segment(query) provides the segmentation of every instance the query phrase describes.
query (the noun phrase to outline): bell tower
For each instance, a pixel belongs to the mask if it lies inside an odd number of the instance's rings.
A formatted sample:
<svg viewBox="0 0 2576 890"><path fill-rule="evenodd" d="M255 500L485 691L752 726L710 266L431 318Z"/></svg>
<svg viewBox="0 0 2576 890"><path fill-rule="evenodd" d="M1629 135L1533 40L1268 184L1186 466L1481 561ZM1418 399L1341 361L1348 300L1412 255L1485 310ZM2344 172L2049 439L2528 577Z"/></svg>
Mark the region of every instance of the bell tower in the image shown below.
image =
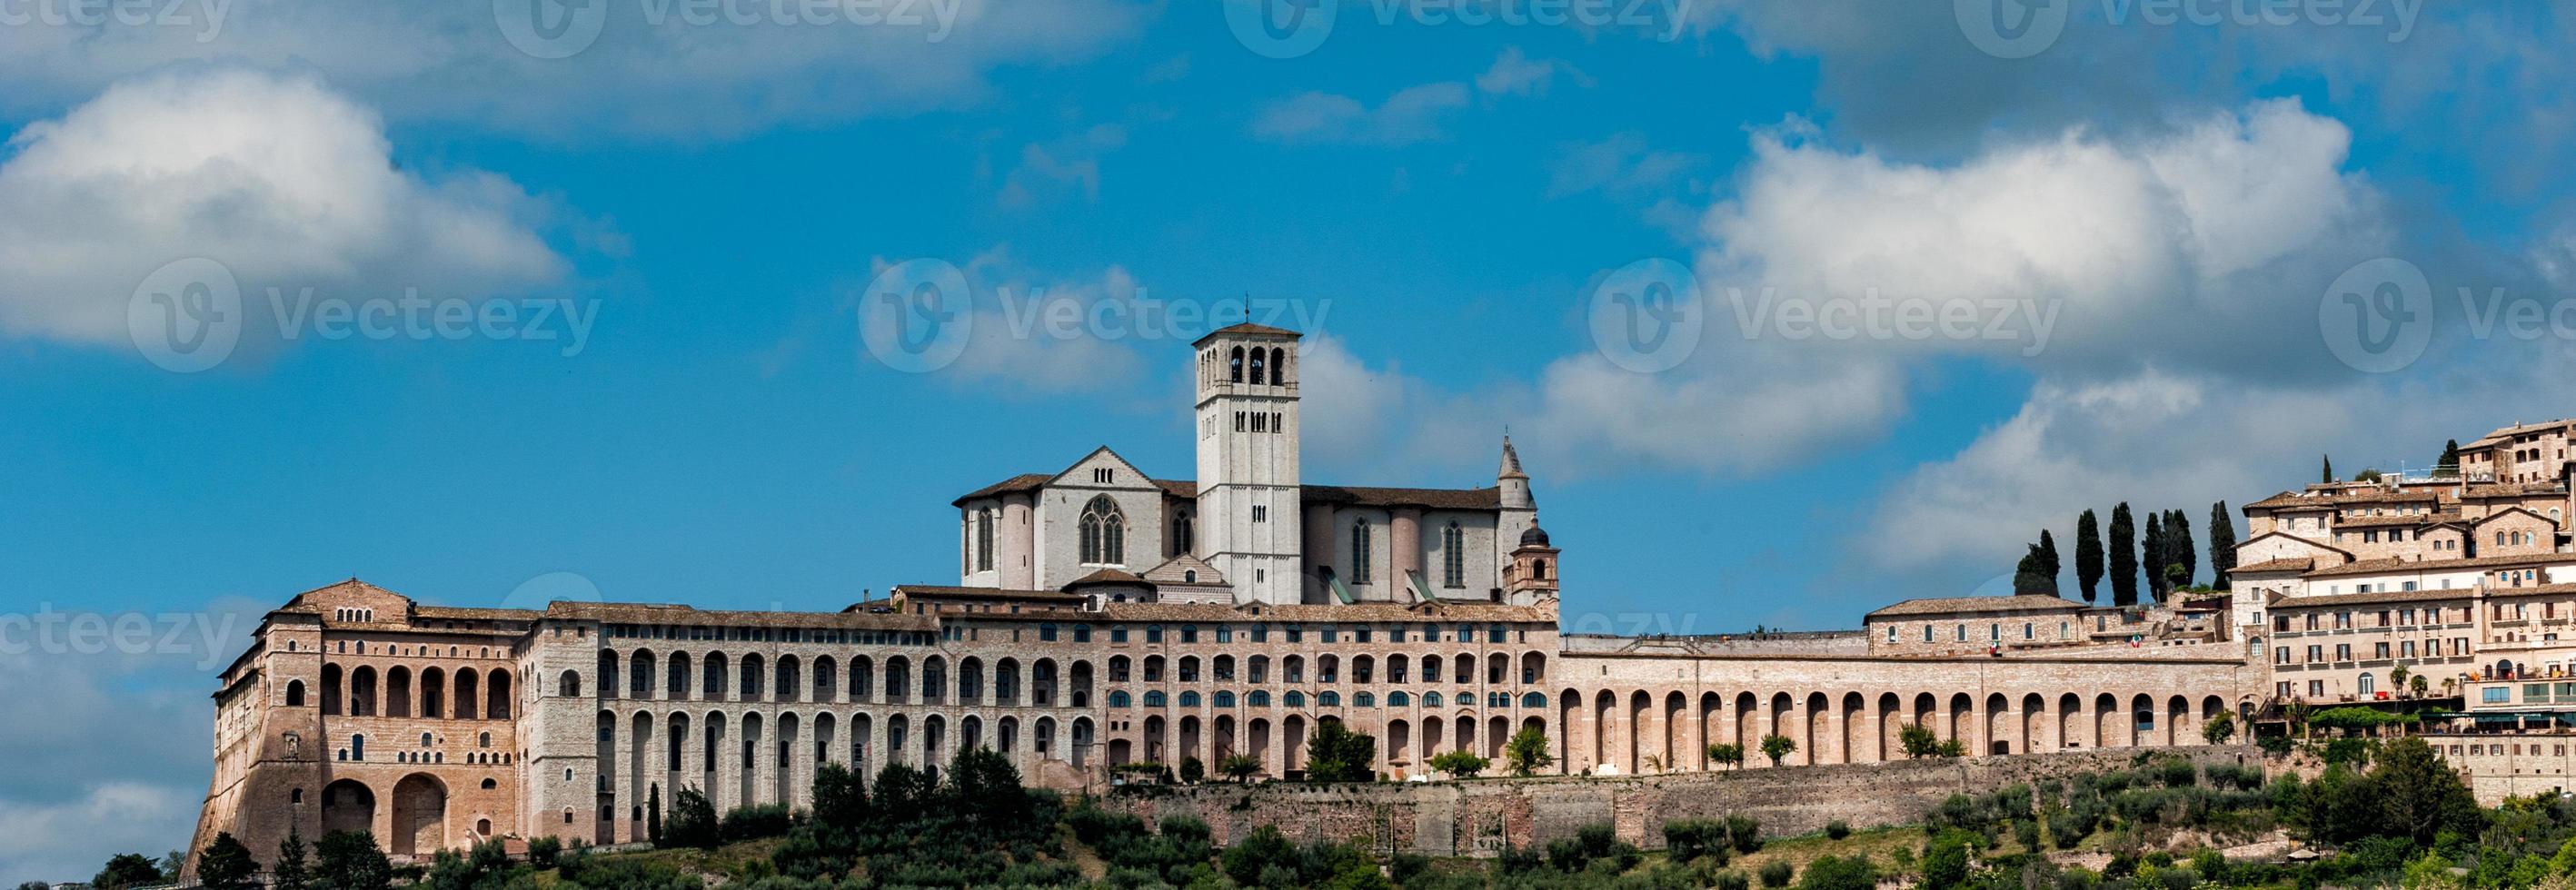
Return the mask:
<svg viewBox="0 0 2576 890"><path fill-rule="evenodd" d="M1197 556L1217 568L1232 585L1237 603L1295 604L1302 600L1302 517L1299 447L1298 332L1241 322L1215 331L1196 341L1197 507L1198 525Z"/></svg>

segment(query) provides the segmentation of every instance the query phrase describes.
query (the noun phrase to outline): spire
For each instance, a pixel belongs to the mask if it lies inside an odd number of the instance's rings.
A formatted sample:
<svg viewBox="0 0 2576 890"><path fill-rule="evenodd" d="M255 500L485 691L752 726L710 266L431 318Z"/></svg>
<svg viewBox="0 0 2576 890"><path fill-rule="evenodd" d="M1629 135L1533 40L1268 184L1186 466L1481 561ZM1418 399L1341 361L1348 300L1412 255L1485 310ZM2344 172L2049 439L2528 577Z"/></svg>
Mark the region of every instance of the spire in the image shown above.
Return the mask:
<svg viewBox="0 0 2576 890"><path fill-rule="evenodd" d="M1506 431L1503 437L1501 464L1497 479L1528 479L1527 475L1523 470L1514 448Z"/></svg>

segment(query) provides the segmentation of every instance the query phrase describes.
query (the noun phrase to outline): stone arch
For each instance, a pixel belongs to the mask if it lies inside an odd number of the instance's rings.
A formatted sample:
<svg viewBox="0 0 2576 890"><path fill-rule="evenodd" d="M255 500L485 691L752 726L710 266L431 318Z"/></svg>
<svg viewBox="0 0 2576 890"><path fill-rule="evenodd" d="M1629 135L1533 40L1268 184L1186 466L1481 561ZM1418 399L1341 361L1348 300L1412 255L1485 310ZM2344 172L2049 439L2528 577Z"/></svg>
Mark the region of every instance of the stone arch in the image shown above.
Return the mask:
<svg viewBox="0 0 2576 890"><path fill-rule="evenodd" d="M1586 709L1586 699L1578 689L1566 688L1559 694L1557 701L1559 716L1556 738L1556 765L1560 774L1571 774L1588 768L1592 755L1588 752L1578 752L1575 743L1578 731L1584 724L1583 716ZM1585 760L1579 765L1576 761L1579 753ZM1401 673L1391 673L1390 678L1401 678Z"/></svg>
<svg viewBox="0 0 2576 890"><path fill-rule="evenodd" d="M423 773L414 773L398 781L393 790L390 848L387 852L396 855L420 856L447 849L447 787L436 778Z"/></svg>
<svg viewBox="0 0 2576 890"><path fill-rule="evenodd" d="M980 705L984 703L985 689L985 666L983 661L977 657L969 656L960 660L957 667L956 684L956 696L960 705Z"/></svg>
<svg viewBox="0 0 2576 890"><path fill-rule="evenodd" d="M2096 695L2094 707L2094 743L2096 748L2111 748L2120 746L2113 731L2120 717L2121 706L2117 698L2106 692Z"/></svg>
<svg viewBox="0 0 2576 890"><path fill-rule="evenodd" d="M846 694L852 703L868 703L873 701L875 673L873 660L865 655L851 656L848 668L848 682L846 686Z"/></svg>
<svg viewBox="0 0 2576 890"><path fill-rule="evenodd" d="M1689 701L1680 691L1670 691L1664 697L1663 712L1659 717L1660 746L1664 772L1680 770L1688 759L1685 749L1692 737L1691 722L1688 718ZM1504 718L1497 716L1492 721L1497 729L1507 729L1508 725ZM1495 755L1499 755L1501 739L1490 739Z"/></svg>
<svg viewBox="0 0 2576 890"><path fill-rule="evenodd" d="M1773 693L1770 699L1765 720L1763 736L1777 735L1794 738L1795 728L1792 723L1799 702L1784 691ZM1764 763L1769 763L1769 758L1760 754L1760 738L1755 744L1747 749L1748 760L1759 755ZM1781 764L1795 763L1797 753L1793 752L1790 756L1782 758Z"/></svg>
<svg viewBox="0 0 2576 890"><path fill-rule="evenodd" d="M1833 735L1830 723L1832 704L1823 692L1810 692L1804 703L1806 714L1800 724L1799 752L1794 757L1799 762L1807 764L1830 763L1835 752L1826 748Z"/></svg>
<svg viewBox="0 0 2576 890"><path fill-rule="evenodd" d="M1175 761L1185 761L1191 758L1199 758L1203 769L1207 763L1201 750L1202 726L1199 716L1194 715L1184 715L1179 719L1176 738Z"/></svg>
<svg viewBox="0 0 2576 890"><path fill-rule="evenodd" d="M627 697L638 700L651 700L654 696L654 685L658 673L654 654L648 650L638 649L630 655L627 674L628 684Z"/></svg>
<svg viewBox="0 0 2576 890"><path fill-rule="evenodd" d="M487 675L487 701L484 718L494 720L506 720L512 717L514 700L512 675L505 669L494 669Z"/></svg>
<svg viewBox="0 0 2576 890"><path fill-rule="evenodd" d="M685 652L675 652L670 654L665 671L666 675L664 693L671 700L686 700L691 698L694 674L691 656Z"/></svg>
<svg viewBox="0 0 2576 890"><path fill-rule="evenodd" d="M1610 691L1602 690L1595 693L1592 729L1594 767L1616 767L1613 759L1614 739L1613 717L1616 707L1615 695ZM1426 719L1426 754L1431 750L1427 745L1433 734L1428 731L1430 721Z"/></svg>
<svg viewBox="0 0 2576 890"><path fill-rule="evenodd" d="M1695 747L1689 758L1702 770L1710 769L1713 765L1708 754L1709 747L1722 741L1726 731L1721 722L1724 718L1724 699L1715 691L1703 691L1698 699L1699 713L1695 720L1698 735Z"/></svg>
<svg viewBox="0 0 2576 890"><path fill-rule="evenodd" d="M1982 754L1974 737L1974 721L1975 701L1965 692L1952 693L1948 702L1944 731L1946 739L1957 741L1970 756Z"/></svg>
<svg viewBox="0 0 2576 890"><path fill-rule="evenodd" d="M941 655L931 655L923 659L921 670L921 700L926 703L937 704L946 702L948 693L948 681L947 662Z"/></svg>
<svg viewBox="0 0 2576 890"><path fill-rule="evenodd" d="M1844 694L1838 716L1839 725L1836 736L1840 763L1861 762L1866 759L1874 759L1862 741L1861 731L1865 726L1866 699L1857 690Z"/></svg>
<svg viewBox="0 0 2576 890"><path fill-rule="evenodd" d="M2057 731L2056 743L2060 750L2074 749L2081 746L2079 739L2081 727L2078 721L2082 716L2083 700L2077 693L2067 692L2060 695L2058 700Z"/></svg>
<svg viewBox="0 0 2576 890"><path fill-rule="evenodd" d="M1876 759L1883 762L1895 759L1904 751L1899 734L1905 722L1902 711L1902 700L1893 692L1882 692L1878 699L1875 716L1877 741Z"/></svg>
<svg viewBox="0 0 2576 890"><path fill-rule="evenodd" d="M1016 659L1005 657L996 662L994 674L994 704L1004 706L1013 706L1020 704L1021 673L1020 664Z"/></svg>
<svg viewBox="0 0 2576 890"><path fill-rule="evenodd" d="M2190 739L2186 733L2190 730L2188 723L2193 713L2188 698L2177 694L2169 697L2164 732L2165 744L2170 747L2183 745Z"/></svg>
<svg viewBox="0 0 2576 890"><path fill-rule="evenodd" d="M1747 691L1738 693L1735 702L1734 727L1732 741L1747 758L1747 764L1758 749L1759 732L1758 711L1761 705L1753 693Z"/></svg>
<svg viewBox="0 0 2576 890"><path fill-rule="evenodd" d="M364 784L352 779L339 779L325 786L322 792L322 814L321 829L323 833L338 831L374 831L376 800L374 792Z"/></svg>
<svg viewBox="0 0 2576 890"><path fill-rule="evenodd" d="M2016 753L2037 753L2045 749L2044 732L2046 724L2046 700L2036 692L2024 694L2021 704L2020 736Z"/></svg>
<svg viewBox="0 0 2576 890"><path fill-rule="evenodd" d="M1169 752L1166 738L1167 722L1161 714L1151 714L1145 719L1141 737L1144 748L1141 760L1153 763L1165 763ZM1113 755L1112 760L1122 763L1126 761Z"/></svg>
<svg viewBox="0 0 2576 890"><path fill-rule="evenodd" d="M730 682L727 657L722 652L710 652L704 658L702 664L700 691L701 699L708 701L724 701L729 696Z"/></svg>
<svg viewBox="0 0 2576 890"><path fill-rule="evenodd" d="M285 690L285 707L304 707L306 699L305 684L301 679L289 681Z"/></svg>
<svg viewBox="0 0 2576 890"><path fill-rule="evenodd" d="M388 670L386 682L385 716L403 718L412 717L412 675L408 667L396 666Z"/></svg>
<svg viewBox="0 0 2576 890"><path fill-rule="evenodd" d="M749 653L742 656L739 663L739 695L741 702L762 702L767 682L767 663L759 653Z"/></svg>
<svg viewBox="0 0 2576 890"><path fill-rule="evenodd" d="M830 704L838 701L839 666L836 660L827 654L816 658L811 666L812 701L819 704Z"/></svg>
<svg viewBox="0 0 2576 890"><path fill-rule="evenodd" d="M621 657L614 650L602 650L598 656L596 679L600 697L604 699L618 699L622 692L619 683L622 661Z"/></svg>
<svg viewBox="0 0 2576 890"><path fill-rule="evenodd" d="M322 671L320 684L321 692L321 713L325 716L338 716L344 713L345 703L343 699L343 670L338 664L324 664Z"/></svg>
<svg viewBox="0 0 2576 890"><path fill-rule="evenodd" d="M481 684L479 675L474 668L459 668L454 675L455 695L453 701L454 719L471 720L478 719L477 715Z"/></svg>
<svg viewBox="0 0 2576 890"><path fill-rule="evenodd" d="M1937 724L1934 718L1936 709L1938 705L1936 697L1931 692L1921 692L1916 695L1913 704L1913 713L1909 721L1914 725L1937 731Z"/></svg>
<svg viewBox="0 0 2576 890"><path fill-rule="evenodd" d="M1091 750L1095 737L1095 727L1089 716L1079 716L1074 719L1070 732L1070 742L1071 762L1078 769L1087 768L1091 759Z"/></svg>
<svg viewBox="0 0 2576 890"><path fill-rule="evenodd" d="M1987 695L1984 702L1982 728L1983 751L1971 751L1972 755L1999 755L2025 752L2016 750L2012 740L2015 735L2011 727L2011 702L1998 691Z"/></svg>
<svg viewBox="0 0 2576 890"><path fill-rule="evenodd" d="M1662 757L1649 743L1650 733L1657 732L1650 721L1652 701L1649 694L1641 689L1630 693L1625 719L1627 730L1621 752L1622 756L1621 767L1625 774L1638 775L1647 772L1645 757L1649 756Z"/></svg>
<svg viewBox="0 0 2576 890"><path fill-rule="evenodd" d="M803 698L802 663L795 654L782 654L775 660L775 680L772 693L775 701L784 703L801 702Z"/></svg>
<svg viewBox="0 0 2576 890"><path fill-rule="evenodd" d="M810 783L802 780L803 767L802 758L796 756L801 737L802 723L798 713L789 712L779 715L776 721L776 739L773 745L772 767L775 783L775 802L792 805L797 799L800 789L810 789ZM781 658L781 665L789 664L786 658Z"/></svg>
<svg viewBox="0 0 2576 890"><path fill-rule="evenodd" d="M351 673L349 715L357 717L375 716L379 713L377 673L374 667L361 665Z"/></svg>

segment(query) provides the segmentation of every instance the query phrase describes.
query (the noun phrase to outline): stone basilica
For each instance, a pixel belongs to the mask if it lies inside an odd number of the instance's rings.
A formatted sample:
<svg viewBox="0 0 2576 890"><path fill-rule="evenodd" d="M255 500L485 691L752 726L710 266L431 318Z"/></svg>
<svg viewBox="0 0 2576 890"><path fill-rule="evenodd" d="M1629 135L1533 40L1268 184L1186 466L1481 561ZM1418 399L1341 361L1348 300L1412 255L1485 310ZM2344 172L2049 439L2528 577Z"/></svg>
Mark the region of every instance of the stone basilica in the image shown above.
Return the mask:
<svg viewBox="0 0 2576 890"><path fill-rule="evenodd" d="M1299 474L1299 334L1245 323L1213 332L1195 343L1196 479L1155 479L1104 447L1058 472L1016 475L958 497L958 583L894 586L886 598L819 612L709 611L674 605L556 602L539 611L434 606L354 579L299 594L269 614L215 691L215 772L191 850L227 830L264 857L289 833L369 828L398 859L508 836L610 845L643 838L647 802L700 788L722 809L748 804L805 805L817 765L943 764L960 749L986 746L1011 758L1032 784L1069 790L1105 788L1127 765L1251 755L1270 779L1299 779L1309 735L1330 720L1377 738L1379 775L1391 781L1441 779L1423 764L1449 749L1493 755L1523 726L1543 731L1562 775L1621 776L1710 770L1709 745L1791 737L1790 766L1899 759L1898 728L1920 723L1982 755L2199 742L2202 720L2252 708L2269 677L2224 631L2046 596L1910 600L1869 614L1862 630L1779 635L1634 638L1559 634L1561 553L1540 525L1530 480L1506 439L1494 486L1465 490L1307 484Z"/></svg>

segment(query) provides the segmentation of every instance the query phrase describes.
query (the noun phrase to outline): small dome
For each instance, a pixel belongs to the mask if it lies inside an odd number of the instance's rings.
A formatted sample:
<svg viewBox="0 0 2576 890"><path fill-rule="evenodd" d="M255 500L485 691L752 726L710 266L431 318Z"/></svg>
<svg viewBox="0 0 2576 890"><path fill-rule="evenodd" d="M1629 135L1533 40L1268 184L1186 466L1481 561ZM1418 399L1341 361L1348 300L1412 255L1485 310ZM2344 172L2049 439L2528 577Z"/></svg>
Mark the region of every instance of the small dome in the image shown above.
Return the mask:
<svg viewBox="0 0 2576 890"><path fill-rule="evenodd" d="M1530 528L1524 531L1520 538L1520 546L1550 546L1550 536L1541 528L1534 524Z"/></svg>

